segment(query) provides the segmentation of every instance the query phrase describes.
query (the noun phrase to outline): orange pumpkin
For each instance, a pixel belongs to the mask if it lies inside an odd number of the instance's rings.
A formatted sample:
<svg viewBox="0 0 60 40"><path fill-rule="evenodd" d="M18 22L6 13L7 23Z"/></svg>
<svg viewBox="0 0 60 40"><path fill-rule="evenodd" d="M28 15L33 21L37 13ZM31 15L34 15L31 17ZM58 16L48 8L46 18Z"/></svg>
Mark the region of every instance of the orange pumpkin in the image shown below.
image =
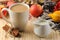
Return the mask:
<svg viewBox="0 0 60 40"><path fill-rule="evenodd" d="M60 22L60 11L56 11L50 14L47 15L51 18L53 18L51 19L55 22Z"/></svg>

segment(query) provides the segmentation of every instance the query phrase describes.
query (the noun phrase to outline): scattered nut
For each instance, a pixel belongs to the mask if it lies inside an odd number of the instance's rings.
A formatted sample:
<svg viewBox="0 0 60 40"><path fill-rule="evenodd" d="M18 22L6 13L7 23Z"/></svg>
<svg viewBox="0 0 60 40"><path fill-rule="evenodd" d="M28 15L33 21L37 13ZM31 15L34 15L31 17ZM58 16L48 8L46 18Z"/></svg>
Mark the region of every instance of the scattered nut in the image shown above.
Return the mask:
<svg viewBox="0 0 60 40"><path fill-rule="evenodd" d="M7 32L10 28L10 26L6 25L4 27L3 25L3 30L5 30Z"/></svg>
<svg viewBox="0 0 60 40"><path fill-rule="evenodd" d="M16 37L20 37L22 35L19 34L19 30L16 28L12 28L10 32L10 34Z"/></svg>

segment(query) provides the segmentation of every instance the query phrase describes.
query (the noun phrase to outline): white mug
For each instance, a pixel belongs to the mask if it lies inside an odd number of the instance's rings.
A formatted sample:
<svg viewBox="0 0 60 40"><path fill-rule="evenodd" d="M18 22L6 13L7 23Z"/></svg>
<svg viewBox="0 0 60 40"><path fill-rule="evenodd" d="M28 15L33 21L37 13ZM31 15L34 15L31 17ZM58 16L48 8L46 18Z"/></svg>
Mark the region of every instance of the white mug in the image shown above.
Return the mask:
<svg viewBox="0 0 60 40"><path fill-rule="evenodd" d="M56 25L52 22L47 20L42 19L41 21L41 18L39 22L38 20L34 22L33 21L34 27L34 32L37 36L42 37L47 37L52 31L51 27L54 27ZM51 24L51 25L50 26L50 24Z"/></svg>
<svg viewBox="0 0 60 40"><path fill-rule="evenodd" d="M27 4L21 3L17 3L12 5L8 8L10 9L4 8L3 8L1 12L4 12L2 11L7 10L9 14L10 18L10 22L9 20L6 20L8 19L4 17L3 13L1 13L1 14L3 18L3 19L12 24L13 27L16 27L20 29L20 31L23 31L26 26L29 16L29 6ZM17 13L12 11L11 8L14 6L19 5L17 4L23 5L27 7L27 10L23 12ZM16 9L17 9L17 8L16 7Z"/></svg>

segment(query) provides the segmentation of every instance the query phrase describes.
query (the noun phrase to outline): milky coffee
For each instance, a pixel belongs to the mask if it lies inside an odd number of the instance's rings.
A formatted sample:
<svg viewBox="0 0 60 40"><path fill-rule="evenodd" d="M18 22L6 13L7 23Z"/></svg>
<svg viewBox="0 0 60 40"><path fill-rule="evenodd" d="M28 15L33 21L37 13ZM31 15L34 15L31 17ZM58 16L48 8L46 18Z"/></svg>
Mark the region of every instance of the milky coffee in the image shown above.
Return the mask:
<svg viewBox="0 0 60 40"><path fill-rule="evenodd" d="M15 5L12 7L11 8L12 11L18 13L26 11L28 9L25 5L17 4L19 5Z"/></svg>

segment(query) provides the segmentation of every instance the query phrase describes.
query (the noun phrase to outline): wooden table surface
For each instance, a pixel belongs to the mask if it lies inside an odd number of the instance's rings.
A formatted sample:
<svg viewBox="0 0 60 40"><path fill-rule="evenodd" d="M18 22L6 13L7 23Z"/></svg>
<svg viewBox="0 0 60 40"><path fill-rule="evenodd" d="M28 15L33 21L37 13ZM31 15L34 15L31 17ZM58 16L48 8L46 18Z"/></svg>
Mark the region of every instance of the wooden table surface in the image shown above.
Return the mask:
<svg viewBox="0 0 60 40"><path fill-rule="evenodd" d="M9 25L11 25L2 19L0 19L0 40L60 40L60 35L58 31L55 32L53 29L50 35L49 35L45 38L41 38L37 36L33 33L33 29L34 27L32 23L30 23L34 20L30 20L28 23L26 29L25 27L26 31L25 29L26 32L22 32L21 35L21 37L19 38L12 37L7 34L8 36L6 38L6 33L2 28L3 26L7 24Z"/></svg>

